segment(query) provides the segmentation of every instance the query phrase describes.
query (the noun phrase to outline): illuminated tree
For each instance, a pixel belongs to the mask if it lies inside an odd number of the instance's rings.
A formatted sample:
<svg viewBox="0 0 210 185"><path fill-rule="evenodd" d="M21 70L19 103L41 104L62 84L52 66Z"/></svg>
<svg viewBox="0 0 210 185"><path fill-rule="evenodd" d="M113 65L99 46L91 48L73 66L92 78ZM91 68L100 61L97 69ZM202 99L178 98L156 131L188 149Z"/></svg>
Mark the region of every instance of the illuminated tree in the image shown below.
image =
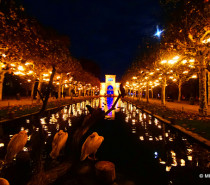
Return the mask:
<svg viewBox="0 0 210 185"><path fill-rule="evenodd" d="M209 4L207 0L201 1L189 1L185 0L183 1L177 1L174 3L178 6L172 11L173 18L167 27L164 42L167 43L171 47L176 48L178 52L182 55L187 55L187 56L195 59L195 67L199 70L199 110L200 114L205 115L207 114L207 102L206 79L206 69L209 65L209 52L208 52L210 33L210 25Z"/></svg>

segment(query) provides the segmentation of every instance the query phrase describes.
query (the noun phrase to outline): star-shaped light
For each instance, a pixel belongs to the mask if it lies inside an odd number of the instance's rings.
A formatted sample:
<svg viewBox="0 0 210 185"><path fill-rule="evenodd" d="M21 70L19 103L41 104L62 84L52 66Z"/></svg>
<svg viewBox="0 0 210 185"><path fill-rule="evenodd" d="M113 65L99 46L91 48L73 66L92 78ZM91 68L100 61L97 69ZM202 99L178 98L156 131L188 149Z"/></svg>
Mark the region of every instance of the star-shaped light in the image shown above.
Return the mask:
<svg viewBox="0 0 210 185"><path fill-rule="evenodd" d="M153 35L156 36L159 38L160 38L161 34L164 30L160 30L158 26L157 25L157 29L155 34Z"/></svg>

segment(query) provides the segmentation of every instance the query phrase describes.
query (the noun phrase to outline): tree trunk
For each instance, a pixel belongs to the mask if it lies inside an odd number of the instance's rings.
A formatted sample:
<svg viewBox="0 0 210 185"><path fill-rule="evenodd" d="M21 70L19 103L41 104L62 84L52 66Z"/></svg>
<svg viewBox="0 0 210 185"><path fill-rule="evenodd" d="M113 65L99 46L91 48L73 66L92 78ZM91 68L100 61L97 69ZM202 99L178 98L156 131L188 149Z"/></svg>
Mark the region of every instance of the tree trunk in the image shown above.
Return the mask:
<svg viewBox="0 0 210 185"><path fill-rule="evenodd" d="M61 88L62 89L61 92L62 96L60 97L64 98L64 89L65 85L63 84Z"/></svg>
<svg viewBox="0 0 210 185"><path fill-rule="evenodd" d="M116 178L115 167L114 163L107 161L100 161L95 164L96 171L96 175L100 181L104 184L112 184L113 182Z"/></svg>
<svg viewBox="0 0 210 185"><path fill-rule="evenodd" d="M140 90L140 100L142 100L142 87Z"/></svg>
<svg viewBox="0 0 210 185"><path fill-rule="evenodd" d="M34 97L34 92L35 94L34 90L35 92L35 87L37 80L35 80L32 85L31 90L31 98L33 101Z"/></svg>
<svg viewBox="0 0 210 185"><path fill-rule="evenodd" d="M153 100L153 88L151 86L151 97Z"/></svg>
<svg viewBox="0 0 210 185"><path fill-rule="evenodd" d="M38 87L37 88L40 93L41 93L41 89L43 80L43 76L41 73L39 77ZM39 102L41 98L39 93L37 91L37 102Z"/></svg>
<svg viewBox="0 0 210 185"><path fill-rule="evenodd" d="M204 57L201 52L198 57L198 60L200 65L199 68L200 66L199 75L199 113L202 115L207 115L207 99L206 82L206 76L205 61Z"/></svg>
<svg viewBox="0 0 210 185"><path fill-rule="evenodd" d="M146 88L146 100L148 104L149 101L149 85L147 81Z"/></svg>
<svg viewBox="0 0 210 185"><path fill-rule="evenodd" d="M60 88L62 88L63 74L64 73L61 73L59 81L58 95L59 100L62 96L61 95L62 89Z"/></svg>
<svg viewBox="0 0 210 185"><path fill-rule="evenodd" d="M0 102L2 100L3 96L3 86L4 76L5 72L4 71L0 71Z"/></svg>
<svg viewBox="0 0 210 185"><path fill-rule="evenodd" d="M161 98L161 102L164 106L166 102L165 99L165 95L166 81L166 77L163 77L162 82L162 87Z"/></svg>
<svg viewBox="0 0 210 185"><path fill-rule="evenodd" d="M181 102L181 89L182 83L181 79L179 79L178 86L178 92L179 90L178 95L178 102Z"/></svg>
<svg viewBox="0 0 210 185"><path fill-rule="evenodd" d="M68 93L69 91L68 95L71 96L71 85L69 85L69 90Z"/></svg>
<svg viewBox="0 0 210 185"><path fill-rule="evenodd" d="M46 95L44 99L42 107L40 111L40 113L45 111L49 97L52 87L53 81L53 80L56 70L54 65L53 68L50 78L50 79L47 90Z"/></svg>

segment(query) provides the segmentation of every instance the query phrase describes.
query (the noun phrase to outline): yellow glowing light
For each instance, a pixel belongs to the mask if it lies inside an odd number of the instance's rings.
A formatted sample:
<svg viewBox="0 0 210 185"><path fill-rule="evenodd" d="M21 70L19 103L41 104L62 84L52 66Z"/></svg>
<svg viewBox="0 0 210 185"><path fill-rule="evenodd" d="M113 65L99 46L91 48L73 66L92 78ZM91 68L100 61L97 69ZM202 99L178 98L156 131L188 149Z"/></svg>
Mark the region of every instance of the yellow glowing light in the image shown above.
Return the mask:
<svg viewBox="0 0 210 185"><path fill-rule="evenodd" d="M144 140L144 137L142 136L139 137L140 140Z"/></svg>
<svg viewBox="0 0 210 185"><path fill-rule="evenodd" d="M164 161L160 161L160 164L166 164L166 162Z"/></svg>
<svg viewBox="0 0 210 185"><path fill-rule="evenodd" d="M186 64L187 62L187 60L183 60L182 63L182 64Z"/></svg>
<svg viewBox="0 0 210 185"><path fill-rule="evenodd" d="M170 64L174 64L178 61L173 60L169 60L168 63Z"/></svg>
<svg viewBox="0 0 210 185"><path fill-rule="evenodd" d="M161 70L157 68L156 70L158 71Z"/></svg>
<svg viewBox="0 0 210 185"><path fill-rule="evenodd" d="M61 83L58 82L55 84L59 85Z"/></svg>
<svg viewBox="0 0 210 185"><path fill-rule="evenodd" d="M179 58L179 56L176 56L172 59L174 60L178 60Z"/></svg>
<svg viewBox="0 0 210 185"><path fill-rule="evenodd" d="M23 71L24 71L24 70L23 66L18 66L18 70Z"/></svg>
<svg viewBox="0 0 210 185"><path fill-rule="evenodd" d="M171 167L172 166L166 166L166 171L170 171Z"/></svg>
<svg viewBox="0 0 210 185"><path fill-rule="evenodd" d="M45 77L49 76L49 74L43 74L44 78Z"/></svg>
<svg viewBox="0 0 210 185"><path fill-rule="evenodd" d="M134 77L131 78L136 79L138 78L134 76Z"/></svg>
<svg viewBox="0 0 210 185"><path fill-rule="evenodd" d="M29 79L26 81L31 82L31 80Z"/></svg>
<svg viewBox="0 0 210 185"><path fill-rule="evenodd" d="M183 74L187 74L188 72L189 71L184 71Z"/></svg>
<svg viewBox="0 0 210 185"><path fill-rule="evenodd" d="M173 76L168 77L171 79L173 79Z"/></svg>
<svg viewBox="0 0 210 185"><path fill-rule="evenodd" d="M7 54L2 54L2 58L3 56L5 59L6 55Z"/></svg>
<svg viewBox="0 0 210 185"><path fill-rule="evenodd" d="M30 71L26 74L32 74L33 72L34 71Z"/></svg>
<svg viewBox="0 0 210 185"><path fill-rule="evenodd" d="M168 63L166 62L168 61L164 60L160 62L162 63L160 64L163 64Z"/></svg>
<svg viewBox="0 0 210 185"><path fill-rule="evenodd" d="M60 76L57 76L57 79L60 79Z"/></svg>
<svg viewBox="0 0 210 185"><path fill-rule="evenodd" d="M26 75L22 72L18 71L13 73L16 75Z"/></svg>
<svg viewBox="0 0 210 185"><path fill-rule="evenodd" d="M17 66L16 65L12 63L13 64L9 64L13 67Z"/></svg>
<svg viewBox="0 0 210 185"><path fill-rule="evenodd" d="M187 156L188 160L191 161L192 161L192 156Z"/></svg>
<svg viewBox="0 0 210 185"><path fill-rule="evenodd" d="M155 72L152 72L148 74L152 75L155 74L153 73Z"/></svg>
<svg viewBox="0 0 210 185"><path fill-rule="evenodd" d="M34 65L32 63L28 62L25 63L26 67L28 65Z"/></svg>
<svg viewBox="0 0 210 185"><path fill-rule="evenodd" d="M181 166L185 166L185 160L183 159L181 159Z"/></svg>
<svg viewBox="0 0 210 185"><path fill-rule="evenodd" d="M4 143L0 143L0 147L4 147Z"/></svg>
<svg viewBox="0 0 210 185"><path fill-rule="evenodd" d="M175 79L173 79L173 81L178 81Z"/></svg>
<svg viewBox="0 0 210 185"><path fill-rule="evenodd" d="M191 78L197 78L197 75L192 75Z"/></svg>
<svg viewBox="0 0 210 185"><path fill-rule="evenodd" d="M194 59L190 59L189 62L193 63L195 60Z"/></svg>
<svg viewBox="0 0 210 185"><path fill-rule="evenodd" d="M206 39L201 42L205 44L210 42L210 37Z"/></svg>

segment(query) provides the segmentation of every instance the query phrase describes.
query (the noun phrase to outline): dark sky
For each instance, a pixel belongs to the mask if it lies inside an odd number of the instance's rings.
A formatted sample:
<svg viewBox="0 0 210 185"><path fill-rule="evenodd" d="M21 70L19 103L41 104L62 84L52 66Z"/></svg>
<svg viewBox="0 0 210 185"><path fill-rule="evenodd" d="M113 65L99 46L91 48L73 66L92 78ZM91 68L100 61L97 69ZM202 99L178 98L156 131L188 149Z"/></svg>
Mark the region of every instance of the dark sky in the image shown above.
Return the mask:
<svg viewBox="0 0 210 185"><path fill-rule="evenodd" d="M59 33L69 35L71 42L71 47L70 49L73 56L77 58L85 58L90 59L98 63L101 68L103 78L105 74L115 74L119 77L121 77L135 57L139 46L143 37L147 38L152 37L156 29L156 25L160 23L160 16L161 10L158 0L23 0L24 7L29 14L37 18L42 24L55 28Z"/></svg>

